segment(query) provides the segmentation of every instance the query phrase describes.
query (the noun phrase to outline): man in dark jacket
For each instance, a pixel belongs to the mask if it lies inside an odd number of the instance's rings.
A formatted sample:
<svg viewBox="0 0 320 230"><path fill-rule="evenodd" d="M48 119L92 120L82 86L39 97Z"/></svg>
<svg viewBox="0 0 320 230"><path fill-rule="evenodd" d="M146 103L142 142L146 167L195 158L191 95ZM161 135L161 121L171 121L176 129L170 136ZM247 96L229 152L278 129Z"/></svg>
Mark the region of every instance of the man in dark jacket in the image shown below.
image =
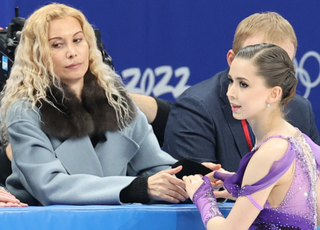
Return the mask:
<svg viewBox="0 0 320 230"><path fill-rule="evenodd" d="M172 108L169 116L165 132L164 144L163 149L177 159L188 158L198 162L209 162L220 163L225 170L236 171L242 157L251 150L254 145L254 137L248 124L245 120L240 121L233 118L231 108L226 94L228 89L228 69L217 74L211 78L189 88L177 99ZM288 21L278 14L273 12L254 14L244 19L238 26L235 35L232 49L227 52L227 59L229 67L239 49L247 46L262 43L271 43L279 46L286 50L290 57L294 59L297 46L297 41L295 33L292 27ZM311 104L308 100L297 94L294 98L285 108L287 114L286 119L301 131L310 137L315 143L319 144L319 134L314 120L314 116Z"/></svg>

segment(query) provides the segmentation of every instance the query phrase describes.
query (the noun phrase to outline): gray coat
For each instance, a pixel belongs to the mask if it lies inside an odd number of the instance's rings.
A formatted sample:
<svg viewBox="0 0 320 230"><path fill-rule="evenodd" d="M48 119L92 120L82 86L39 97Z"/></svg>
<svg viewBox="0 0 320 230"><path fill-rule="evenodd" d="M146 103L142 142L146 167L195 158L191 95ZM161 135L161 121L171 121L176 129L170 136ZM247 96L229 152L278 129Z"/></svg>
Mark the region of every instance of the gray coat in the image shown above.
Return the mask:
<svg viewBox="0 0 320 230"><path fill-rule="evenodd" d="M94 147L88 135L81 137L72 137L62 140L55 135L44 132L42 112L36 106L36 111L26 109L22 102L17 102L9 108L6 121L13 152L12 168L13 173L7 180L7 187L11 193L23 202L33 205L39 202L43 205L62 204L92 204L120 204L119 194L122 189L126 187L138 176L150 176L169 167L177 161L161 149L152 129L143 113L139 109L134 120L126 127L121 130L111 131L104 131L105 140L100 142ZM52 119L63 134L66 124L59 128L64 121Z"/></svg>
<svg viewBox="0 0 320 230"><path fill-rule="evenodd" d="M41 129L38 114L31 110L27 110L16 104L15 108L9 110L7 122L13 153L12 167L13 173L7 180L7 187L11 193L23 202L35 204L32 197L36 198L42 205L61 204L120 204L119 195L121 190L130 184L137 175L144 175L148 176L167 168L177 161L161 150L151 127L147 122L146 117L139 110L135 120L127 127L121 131L107 131L105 134L107 141L99 143L94 149L88 136L75 139L70 138L62 142L56 138L47 136Z"/></svg>

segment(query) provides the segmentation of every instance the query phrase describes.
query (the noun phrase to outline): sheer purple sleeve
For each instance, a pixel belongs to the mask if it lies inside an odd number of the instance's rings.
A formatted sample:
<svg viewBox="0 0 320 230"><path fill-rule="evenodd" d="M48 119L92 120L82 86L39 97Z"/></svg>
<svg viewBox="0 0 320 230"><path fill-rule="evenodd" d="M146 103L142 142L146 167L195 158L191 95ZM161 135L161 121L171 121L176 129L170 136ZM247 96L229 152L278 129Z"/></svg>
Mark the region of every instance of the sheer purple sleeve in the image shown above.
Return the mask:
<svg viewBox="0 0 320 230"><path fill-rule="evenodd" d="M275 161L271 167L269 173L263 178L259 181L251 185L247 185L241 186L242 184L243 176L248 163L255 151L254 150L245 155L245 157L241 160L240 164L239 169L236 174L235 174L224 181L224 185L228 192L232 194L233 197L243 196L252 194L265 188L266 188L274 183L283 176L285 172L289 169L295 158L295 154L289 154L293 152L293 146L289 141L289 146L287 151L283 157L279 161Z"/></svg>
<svg viewBox="0 0 320 230"><path fill-rule="evenodd" d="M208 177L204 176L203 178L204 182L202 184L195 193L193 197L193 203L195 204L201 215L202 220L205 226L206 226L208 221L212 218L218 216L224 217L223 216L218 207L211 183Z"/></svg>
<svg viewBox="0 0 320 230"><path fill-rule="evenodd" d="M234 174L227 173L223 173L218 171L215 171L214 174L214 178L219 180L224 181L230 177L234 175Z"/></svg>

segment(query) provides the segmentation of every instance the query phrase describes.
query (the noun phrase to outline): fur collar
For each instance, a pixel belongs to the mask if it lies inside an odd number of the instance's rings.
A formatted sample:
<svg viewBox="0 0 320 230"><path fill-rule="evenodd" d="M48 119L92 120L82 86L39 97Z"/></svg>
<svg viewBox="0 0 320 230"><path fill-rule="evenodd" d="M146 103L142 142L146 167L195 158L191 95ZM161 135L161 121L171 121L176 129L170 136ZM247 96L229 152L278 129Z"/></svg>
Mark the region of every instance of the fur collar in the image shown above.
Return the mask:
<svg viewBox="0 0 320 230"><path fill-rule="evenodd" d="M64 84L62 84L65 97L63 99L63 92L52 85L47 91L47 99L59 109L57 109L47 102L43 100L38 105L41 113L42 129L46 134L51 135L60 139L65 140L71 138L77 138L89 135L91 137L94 135L102 135L107 131L115 131L125 127L118 127L116 116L116 113L113 107L109 105L104 89L98 84L97 79L89 70L84 77L84 85L81 96L82 102L76 97L75 93ZM136 107L126 93L121 93L127 101L130 111L130 119L128 123L132 122L136 115Z"/></svg>

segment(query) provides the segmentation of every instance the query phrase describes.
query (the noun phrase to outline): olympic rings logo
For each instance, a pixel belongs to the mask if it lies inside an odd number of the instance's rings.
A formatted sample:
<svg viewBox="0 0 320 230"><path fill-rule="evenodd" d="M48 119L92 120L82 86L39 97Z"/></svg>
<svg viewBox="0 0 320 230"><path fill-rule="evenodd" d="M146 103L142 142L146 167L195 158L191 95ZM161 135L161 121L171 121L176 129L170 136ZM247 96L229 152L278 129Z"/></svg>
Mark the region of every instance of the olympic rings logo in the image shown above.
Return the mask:
<svg viewBox="0 0 320 230"><path fill-rule="evenodd" d="M295 58L293 62L295 66L296 74L296 76L301 84L305 86L306 88L305 92L303 96L306 98L308 98L311 92L311 89L314 88L319 85L320 81L320 71L317 77L313 82L307 70L304 69L304 65L307 59L311 57L315 58L318 61L319 67L320 70L320 57L319 53L318 53L314 51L310 51L306 53L305 53L302 58L301 57L299 64L298 62L296 58Z"/></svg>

